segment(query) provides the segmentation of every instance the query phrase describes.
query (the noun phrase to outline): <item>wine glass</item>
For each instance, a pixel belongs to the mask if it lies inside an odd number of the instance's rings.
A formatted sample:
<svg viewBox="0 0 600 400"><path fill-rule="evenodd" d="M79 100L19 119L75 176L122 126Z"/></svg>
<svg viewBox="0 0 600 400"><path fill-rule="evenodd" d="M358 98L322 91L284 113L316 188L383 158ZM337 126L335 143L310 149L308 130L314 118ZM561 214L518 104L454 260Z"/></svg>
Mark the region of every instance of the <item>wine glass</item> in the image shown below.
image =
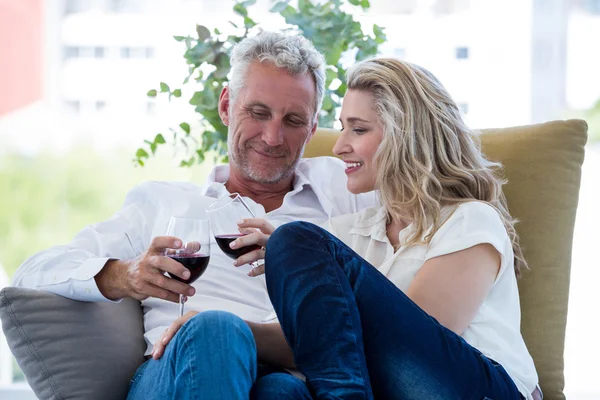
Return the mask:
<svg viewBox="0 0 600 400"><path fill-rule="evenodd" d="M230 195L219 198L207 208L207 212L216 242L221 250L230 258L235 259L251 251L261 248L257 245L244 246L233 249L228 245L235 240L248 234L239 232L238 223L241 219L256 218L256 216L248 206L239 193L231 193ZM272 320L276 318L276 314L272 311L271 314L261 321L265 322ZM253 269L261 264L257 261L250 264ZM266 282L263 278L259 278L263 283L266 290Z"/></svg>
<svg viewBox="0 0 600 400"><path fill-rule="evenodd" d="M182 244L181 248L175 249L166 249L164 255L180 263L190 271L190 278L184 279L168 272L170 277L186 284L191 284L199 278L205 271L209 263L210 255L210 225L208 220L182 217L171 217L167 229L166 235L176 237L181 240ZM180 301L179 316L183 316L185 299L183 295L180 295Z"/></svg>

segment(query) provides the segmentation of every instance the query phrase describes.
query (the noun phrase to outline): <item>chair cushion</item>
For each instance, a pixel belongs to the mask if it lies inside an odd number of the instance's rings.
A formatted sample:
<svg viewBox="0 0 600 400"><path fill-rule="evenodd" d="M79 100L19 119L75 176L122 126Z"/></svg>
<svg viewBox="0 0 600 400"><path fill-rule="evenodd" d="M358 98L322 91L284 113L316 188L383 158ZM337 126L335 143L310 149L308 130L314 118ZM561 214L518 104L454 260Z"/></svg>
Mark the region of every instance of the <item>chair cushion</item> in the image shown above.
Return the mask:
<svg viewBox="0 0 600 400"><path fill-rule="evenodd" d="M15 357L37 397L41 399L122 400L126 397L130 380L137 368L144 360L143 355L146 347L143 337L143 322L139 301L125 300L120 303L90 303L75 301L49 293L29 289L9 287L0 291L0 316L4 333Z"/></svg>
<svg viewBox="0 0 600 400"><path fill-rule="evenodd" d="M530 268L519 281L519 289L522 313L521 330L530 352L535 362L545 400L564 400L564 347L568 302L572 243L584 152L587 135L587 125L583 120L569 120L515 128L485 130L481 136L484 152L492 159L504 163L506 176L509 182L504 189L511 214L520 221L516 227L521 239L521 244Z"/></svg>
<svg viewBox="0 0 600 400"><path fill-rule="evenodd" d="M563 354L568 302L571 250L584 150L587 134L587 124L580 120L569 120L519 127L483 130L480 137L483 151L490 159L502 162L508 183L504 188L511 214L521 222L515 226L521 238L522 247L531 269L523 272L519 285L522 314L521 330L537 369L545 400L564 400ZM332 155L331 150L340 132L322 129L318 132L306 148L306 156L317 156Z"/></svg>

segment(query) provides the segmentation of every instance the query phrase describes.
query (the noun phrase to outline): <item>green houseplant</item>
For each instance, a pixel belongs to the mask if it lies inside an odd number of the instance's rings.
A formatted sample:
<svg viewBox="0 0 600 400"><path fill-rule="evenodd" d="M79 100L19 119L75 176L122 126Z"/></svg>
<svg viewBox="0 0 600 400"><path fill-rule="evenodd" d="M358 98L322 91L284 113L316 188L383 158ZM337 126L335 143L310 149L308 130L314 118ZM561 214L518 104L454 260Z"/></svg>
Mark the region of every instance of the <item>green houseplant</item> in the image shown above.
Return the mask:
<svg viewBox="0 0 600 400"><path fill-rule="evenodd" d="M151 140L146 140L144 146L137 150L134 161L141 166L155 153L158 147L167 143L167 138L173 145L185 148L185 154L179 166L190 166L204 161L209 153L222 162L227 159L227 128L222 124L217 109L217 102L230 70L229 56L233 46L261 26L249 16L249 9L257 0L236 1L232 10L241 22L229 22L238 35L226 34L217 29L211 31L203 25L197 25L194 36L174 36L175 40L185 44L184 58L188 66L188 75L184 80L182 86L194 84L195 89L189 100L199 117L197 122L186 121L171 129L169 135L159 133ZM319 120L320 127L332 127L340 101L346 90L344 61L351 63L376 55L380 44L385 43L386 37L382 27L373 24L372 33L365 33L361 25L349 11L353 8L365 11L371 6L368 0L334 0L314 2L306 0L298 0L296 6L291 6L290 0L274 1L270 12L280 14L288 25L288 30L300 33L313 42L315 47L326 56L326 92ZM162 81L158 88L150 90L147 96L154 97L165 94L170 99L182 97L182 87L174 88Z"/></svg>

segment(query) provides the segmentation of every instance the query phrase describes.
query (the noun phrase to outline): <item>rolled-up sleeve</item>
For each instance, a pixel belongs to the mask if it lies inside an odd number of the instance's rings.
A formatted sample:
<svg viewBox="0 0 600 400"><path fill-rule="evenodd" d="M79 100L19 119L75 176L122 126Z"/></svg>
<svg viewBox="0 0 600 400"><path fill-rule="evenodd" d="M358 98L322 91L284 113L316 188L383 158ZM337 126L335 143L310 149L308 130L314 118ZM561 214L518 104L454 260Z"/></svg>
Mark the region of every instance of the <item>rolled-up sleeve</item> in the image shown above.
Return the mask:
<svg viewBox="0 0 600 400"><path fill-rule="evenodd" d="M152 203L146 200L143 187L137 187L130 192L121 210L108 220L88 226L78 233L69 244L51 247L34 255L24 262L16 272L12 282L14 286L39 289L80 301L111 301L103 296L98 287L94 278L110 259L129 259L134 258L145 250L151 223L150 218L155 214Z"/></svg>

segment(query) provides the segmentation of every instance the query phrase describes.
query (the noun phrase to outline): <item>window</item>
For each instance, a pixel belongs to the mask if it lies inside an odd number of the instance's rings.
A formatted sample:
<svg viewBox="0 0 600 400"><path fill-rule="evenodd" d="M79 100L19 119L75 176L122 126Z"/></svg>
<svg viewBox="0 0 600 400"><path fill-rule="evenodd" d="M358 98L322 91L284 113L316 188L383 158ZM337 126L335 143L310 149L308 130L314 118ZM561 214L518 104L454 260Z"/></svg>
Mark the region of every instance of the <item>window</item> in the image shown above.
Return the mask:
<svg viewBox="0 0 600 400"><path fill-rule="evenodd" d="M152 58L154 54L154 49L150 47L122 47L120 51L121 58Z"/></svg>
<svg viewBox="0 0 600 400"><path fill-rule="evenodd" d="M469 57L469 48L467 47L457 47L456 50L456 59L468 59Z"/></svg>
<svg viewBox="0 0 600 400"><path fill-rule="evenodd" d="M584 7L587 11L593 14L600 15L600 0L585 0Z"/></svg>
<svg viewBox="0 0 600 400"><path fill-rule="evenodd" d="M65 14L70 14L83 12L85 9L83 0L67 0L65 3Z"/></svg>
<svg viewBox="0 0 600 400"><path fill-rule="evenodd" d="M113 12L121 12L125 10L126 8L126 2L122 0L112 0L111 3L111 8Z"/></svg>
<svg viewBox="0 0 600 400"><path fill-rule="evenodd" d="M95 103L95 108L96 112L99 112L103 111L106 107L106 102L102 100L97 100Z"/></svg>
<svg viewBox="0 0 600 400"><path fill-rule="evenodd" d="M138 13L142 12L150 6L151 8L151 4L149 5L146 3L150 3L146 0L111 0L110 4L110 8L112 12L119 13Z"/></svg>
<svg viewBox="0 0 600 400"><path fill-rule="evenodd" d="M105 58L105 49L99 46L95 47L85 46L77 47L79 46L65 46L63 50L65 58L69 59L72 58Z"/></svg>
<svg viewBox="0 0 600 400"><path fill-rule="evenodd" d="M69 59L70 58L78 58L80 55L79 48L74 46L66 46L63 51L64 51L64 54L65 58Z"/></svg>
<svg viewBox="0 0 600 400"><path fill-rule="evenodd" d="M66 100L64 103L64 107L67 111L71 113L76 114L80 113L81 109L81 102L77 100Z"/></svg>
<svg viewBox="0 0 600 400"><path fill-rule="evenodd" d="M105 56L105 49L102 47L95 47L94 50L94 57L97 58L104 58Z"/></svg>

